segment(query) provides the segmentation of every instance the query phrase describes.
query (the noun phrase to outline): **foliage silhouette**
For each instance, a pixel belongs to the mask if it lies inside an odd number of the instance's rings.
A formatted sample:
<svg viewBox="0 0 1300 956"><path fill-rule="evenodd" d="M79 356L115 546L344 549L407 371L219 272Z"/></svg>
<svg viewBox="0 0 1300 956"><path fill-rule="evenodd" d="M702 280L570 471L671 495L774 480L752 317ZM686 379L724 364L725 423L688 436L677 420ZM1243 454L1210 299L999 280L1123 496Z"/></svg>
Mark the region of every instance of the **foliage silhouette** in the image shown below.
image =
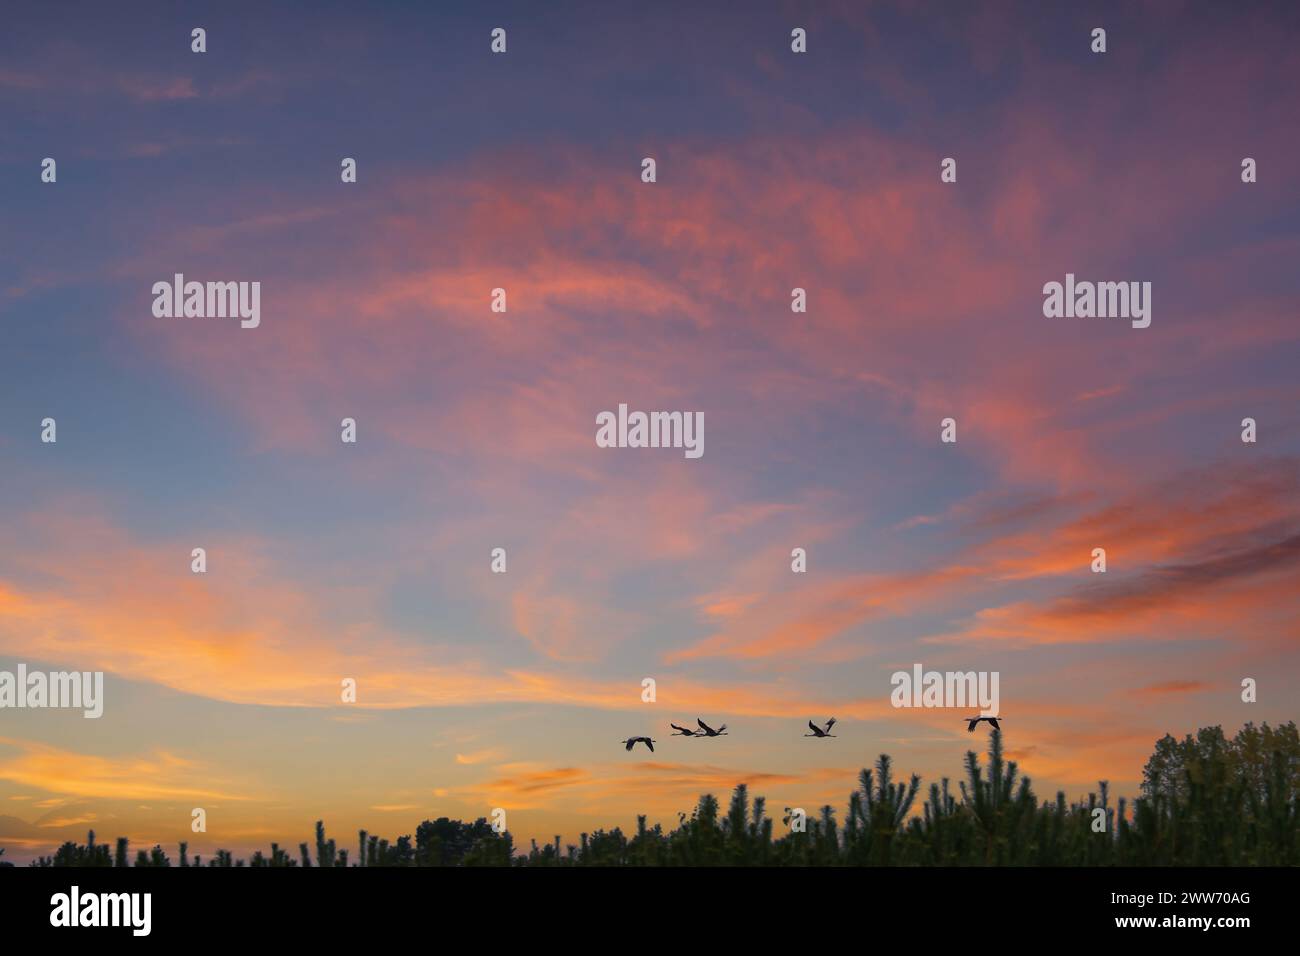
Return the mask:
<svg viewBox="0 0 1300 956"><path fill-rule="evenodd" d="M986 766L973 751L965 754L965 778L954 796L948 777L932 786L920 812L912 812L922 781L893 782L890 758L882 754L873 769L864 769L849 802L842 832L829 805L807 818L805 830L775 838L763 797L751 798L746 784L736 786L724 817L716 797L705 793L689 816L681 812L676 829L648 828L643 814L630 840L618 827L581 834L580 844L561 849L561 839L516 856L510 832L497 833L483 817L471 823L445 818L420 823L415 832L391 843L361 829L355 866L930 866L1236 866L1300 864L1300 741L1294 721L1275 728L1248 724L1230 740L1217 725L1178 740L1169 735L1159 740L1143 771L1142 791L1129 814L1124 798L1113 808L1106 780L1085 801L1067 805L1064 793L1040 804L1015 762L1004 759L1001 730L992 731ZM32 866L127 867L128 841L119 837L114 854L90 832L85 846L70 841ZM314 862L304 841L296 858L273 842L269 858L255 851L248 867L349 866L348 850L339 850L316 821ZM136 853L135 867L172 865L160 846ZM208 867L243 867L228 851L218 850ZM204 866L183 841L179 846L179 867Z"/></svg>

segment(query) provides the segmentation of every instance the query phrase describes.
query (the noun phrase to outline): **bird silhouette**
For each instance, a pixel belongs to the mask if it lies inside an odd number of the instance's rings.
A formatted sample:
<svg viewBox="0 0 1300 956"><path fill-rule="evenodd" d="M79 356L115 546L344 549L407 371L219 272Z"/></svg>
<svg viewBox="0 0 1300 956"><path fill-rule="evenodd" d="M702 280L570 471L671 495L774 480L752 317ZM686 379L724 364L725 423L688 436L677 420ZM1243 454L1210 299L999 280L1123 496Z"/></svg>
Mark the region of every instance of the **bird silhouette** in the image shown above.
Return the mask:
<svg viewBox="0 0 1300 956"><path fill-rule="evenodd" d="M726 735L726 724L722 724L719 728L715 730L708 725L701 719L697 718L697 723L701 730L697 735L701 736L712 737L722 735Z"/></svg>
<svg viewBox="0 0 1300 956"><path fill-rule="evenodd" d="M626 744L626 750L630 752L637 743L644 743L651 752L654 752L654 742L650 737L644 736L637 736L619 742Z"/></svg>
<svg viewBox="0 0 1300 956"><path fill-rule="evenodd" d="M961 718L968 722L968 732L974 732L979 722L987 720L993 729L1000 729L999 721L1000 717L990 716L978 716L974 718Z"/></svg>
<svg viewBox="0 0 1300 956"><path fill-rule="evenodd" d="M670 727L678 732L673 734L673 736L683 736L688 737L699 736L703 736L703 733L695 730L677 725L670 722Z"/></svg>
<svg viewBox="0 0 1300 956"><path fill-rule="evenodd" d="M815 737L819 738L836 736L830 732L835 723L837 722L835 718L829 718L824 729L820 728L810 720L808 724L813 733L802 735L806 737Z"/></svg>

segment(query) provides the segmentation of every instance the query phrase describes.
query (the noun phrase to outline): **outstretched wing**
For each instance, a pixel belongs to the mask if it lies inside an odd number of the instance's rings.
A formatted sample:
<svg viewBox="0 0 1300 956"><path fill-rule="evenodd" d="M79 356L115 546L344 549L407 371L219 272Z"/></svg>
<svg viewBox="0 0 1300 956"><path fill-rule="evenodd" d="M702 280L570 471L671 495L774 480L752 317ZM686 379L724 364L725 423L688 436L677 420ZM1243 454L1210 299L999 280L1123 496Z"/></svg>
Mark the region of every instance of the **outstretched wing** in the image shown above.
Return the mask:
<svg viewBox="0 0 1300 956"><path fill-rule="evenodd" d="M837 722L836 718L831 717L828 721L826 727L826 732L829 733L831 729Z"/></svg>
<svg viewBox="0 0 1300 956"><path fill-rule="evenodd" d="M670 722L670 727L680 732L684 735L693 736L695 732L694 730L683 727Z"/></svg>
<svg viewBox="0 0 1300 956"><path fill-rule="evenodd" d="M636 739L628 739L626 743L626 750L630 752L633 748L636 742Z"/></svg>
<svg viewBox="0 0 1300 956"><path fill-rule="evenodd" d="M810 719L808 725L813 732L818 735L821 735L822 732L820 728L815 725Z"/></svg>
<svg viewBox="0 0 1300 956"><path fill-rule="evenodd" d="M997 718L988 718L988 721L994 729L1001 729Z"/></svg>
<svg viewBox="0 0 1300 956"><path fill-rule="evenodd" d="M706 724L704 723L702 719L697 718L697 724L707 733L712 734L716 732Z"/></svg>
<svg viewBox="0 0 1300 956"><path fill-rule="evenodd" d="M976 719L970 719L968 723L968 732L974 732L974 731L979 721L977 717Z"/></svg>
<svg viewBox="0 0 1300 956"><path fill-rule="evenodd" d="M724 723L718 728L717 733L721 734L727 730L727 725Z"/></svg>
<svg viewBox="0 0 1300 956"><path fill-rule="evenodd" d="M652 739L647 738L643 738L646 745L651 752L654 752L654 748Z"/></svg>

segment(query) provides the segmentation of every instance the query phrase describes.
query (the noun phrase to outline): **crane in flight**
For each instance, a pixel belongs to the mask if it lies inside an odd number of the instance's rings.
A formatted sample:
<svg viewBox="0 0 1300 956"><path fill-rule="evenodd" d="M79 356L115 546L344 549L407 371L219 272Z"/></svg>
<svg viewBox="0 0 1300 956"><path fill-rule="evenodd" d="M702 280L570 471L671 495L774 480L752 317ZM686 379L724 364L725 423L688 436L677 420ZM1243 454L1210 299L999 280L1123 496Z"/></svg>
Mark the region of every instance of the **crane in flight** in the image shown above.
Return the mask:
<svg viewBox="0 0 1300 956"><path fill-rule="evenodd" d="M677 732L672 736L682 736L687 737L704 736L703 732L680 726L670 722L670 726Z"/></svg>
<svg viewBox="0 0 1300 956"><path fill-rule="evenodd" d="M626 744L626 750L630 752L637 743L644 743L651 752L654 752L654 742L649 736L637 736L619 742Z"/></svg>
<svg viewBox="0 0 1300 956"><path fill-rule="evenodd" d="M974 718L960 718L968 722L968 732L973 732L981 721L987 721L993 729L997 730L1001 728L998 722L1000 718L996 716L978 716Z"/></svg>
<svg viewBox="0 0 1300 956"><path fill-rule="evenodd" d="M726 724L722 724L718 729L714 729L708 725L701 719L697 718L697 723L701 730L695 735L699 736L714 737L721 735L726 735Z"/></svg>
<svg viewBox="0 0 1300 956"><path fill-rule="evenodd" d="M820 738L837 736L830 732L837 720L833 717L828 720L824 729L819 727L810 720L807 724L813 732L802 736Z"/></svg>

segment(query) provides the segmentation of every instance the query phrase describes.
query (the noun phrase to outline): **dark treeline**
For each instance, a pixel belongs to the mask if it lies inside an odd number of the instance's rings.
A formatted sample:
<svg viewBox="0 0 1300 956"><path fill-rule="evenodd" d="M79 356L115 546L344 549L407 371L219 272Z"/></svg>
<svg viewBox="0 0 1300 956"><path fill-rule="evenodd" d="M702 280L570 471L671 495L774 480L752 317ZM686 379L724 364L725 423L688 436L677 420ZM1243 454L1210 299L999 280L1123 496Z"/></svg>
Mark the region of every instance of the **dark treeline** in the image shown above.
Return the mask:
<svg viewBox="0 0 1300 956"><path fill-rule="evenodd" d="M922 785L918 776L895 782L889 756L882 754L873 769L863 769L840 825L830 805L808 814L802 833L790 829L796 815L786 807L778 840L763 797L751 798L745 785L736 786L725 816L716 797L705 794L690 814L679 814L679 826L667 832L640 816L630 837L617 828L581 834L580 844L561 847L561 840L516 856L510 832L496 833L484 818L470 823L445 818L421 823L414 833L391 842L360 830L355 859L326 836L322 822L316 824L315 861L306 842L293 854L272 843L269 857L258 850L247 863L222 850L205 862L179 844L178 865L219 867L368 866L609 866L1030 865L1101 866L1300 865L1300 830L1297 826L1300 785L1300 741L1294 721L1275 728L1248 724L1231 740L1215 725L1180 741L1168 735L1159 741L1145 767L1141 794L1129 808L1122 797L1112 807L1107 781L1083 802L1067 803L1064 793L1040 803L1014 761L1004 760L1001 733L993 730L986 765L971 751L965 755L965 775L954 793L948 778L931 785L919 813L912 812ZM131 866L127 840L120 837L114 847L95 843L93 830L85 846L70 841L35 866ZM133 866L173 866L160 846L136 852Z"/></svg>

